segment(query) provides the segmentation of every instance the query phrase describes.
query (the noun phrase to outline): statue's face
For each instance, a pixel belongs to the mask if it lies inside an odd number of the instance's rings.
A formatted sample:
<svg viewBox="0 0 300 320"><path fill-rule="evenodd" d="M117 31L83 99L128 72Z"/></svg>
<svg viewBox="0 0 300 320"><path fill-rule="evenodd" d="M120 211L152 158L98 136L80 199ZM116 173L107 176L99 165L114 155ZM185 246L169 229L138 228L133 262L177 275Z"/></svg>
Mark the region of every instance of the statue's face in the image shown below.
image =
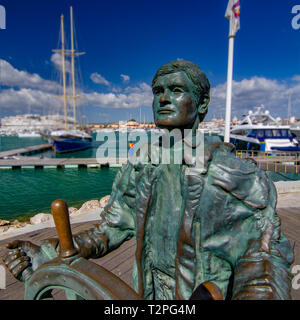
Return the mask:
<svg viewBox="0 0 300 320"><path fill-rule="evenodd" d="M163 128L191 128L198 116L197 111L197 107L193 92L194 85L184 72L180 70L180 72L173 73L162 76L157 79L152 88L154 96L153 103L154 120L157 126Z"/></svg>

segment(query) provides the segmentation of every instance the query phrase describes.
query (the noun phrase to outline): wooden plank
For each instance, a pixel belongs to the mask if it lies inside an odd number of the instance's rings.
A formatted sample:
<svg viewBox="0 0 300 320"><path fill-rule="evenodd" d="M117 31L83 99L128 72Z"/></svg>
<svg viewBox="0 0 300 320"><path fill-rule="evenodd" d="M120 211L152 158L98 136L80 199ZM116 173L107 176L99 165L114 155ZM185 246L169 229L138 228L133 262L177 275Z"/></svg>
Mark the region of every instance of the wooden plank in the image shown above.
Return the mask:
<svg viewBox="0 0 300 320"><path fill-rule="evenodd" d="M295 259L293 265L300 265L300 232L299 234L300 226L300 208L281 208L276 210L280 218L282 231L284 234L291 242L294 247L294 253ZM300 289L296 290L292 289L291 293L294 300L300 300Z"/></svg>
<svg viewBox="0 0 300 320"><path fill-rule="evenodd" d="M136 245L134 239L133 239L126 242L117 249L100 259L91 259L91 261L100 265L101 265L118 276L129 285L132 286L131 281L131 272L135 254ZM289 240L292 240L294 247L295 260L293 265L300 265L300 236L299 232L300 228L300 210L297 208L280 208L276 210L281 220L281 227L283 232ZM6 250L4 247L5 244L17 238L19 239L31 241L39 245L43 239L57 237L55 228L49 228L38 231L35 231L30 233L4 240L0 242L0 256L2 257ZM6 275L7 279L7 289L3 290L0 290L0 300L22 300L24 296L24 284L15 279L7 271ZM84 223L76 224L72 225L73 234L77 234L78 232L92 228L96 221L92 221ZM300 290L296 290L292 289L292 297L296 300L300 300Z"/></svg>
<svg viewBox="0 0 300 320"><path fill-rule="evenodd" d="M131 286L131 271L135 253L135 247L136 247L134 239L126 242L117 249L100 259L91 259L91 261L104 267L118 276L129 285ZM0 242L0 255L2 258L6 251L5 244L17 239L26 241L30 241L38 245L45 239L57 237L56 228L47 228L41 230L18 236L7 239ZM24 300L24 284L15 279L7 270L6 273L6 290L0 290L0 300ZM87 230L95 225L96 221L91 221L88 222L71 225L73 235L76 234L83 230ZM61 297L60 293L55 294L55 298ZM110 265L113 269L109 269Z"/></svg>

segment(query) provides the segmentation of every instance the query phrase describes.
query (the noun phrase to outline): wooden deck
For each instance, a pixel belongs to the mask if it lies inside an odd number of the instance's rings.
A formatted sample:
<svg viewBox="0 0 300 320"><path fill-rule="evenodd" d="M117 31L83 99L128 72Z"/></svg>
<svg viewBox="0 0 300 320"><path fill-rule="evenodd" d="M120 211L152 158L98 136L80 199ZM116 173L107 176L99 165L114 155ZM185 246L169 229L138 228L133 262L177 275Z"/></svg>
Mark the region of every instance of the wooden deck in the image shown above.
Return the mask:
<svg viewBox="0 0 300 320"><path fill-rule="evenodd" d="M135 251L136 245L134 240L130 240L123 244L120 248L100 259L96 260L91 260L100 265L101 265L115 274L128 284L131 285L131 272ZM284 233L294 245L295 259L294 265L300 265L300 209L296 208L282 208L277 210L282 222L282 229ZM6 272L6 290L0 290L0 300L22 300L24 296L24 284L14 279L10 273ZM2 257L5 251L5 244L17 238L23 240L28 240L34 242L32 243L40 244L42 240L52 237L56 237L56 230L53 228L48 228L8 239L0 242L0 256ZM82 230L85 230L92 226L96 221L72 225L73 234L75 234ZM298 290L292 290L292 297L296 300L300 300L300 289Z"/></svg>
<svg viewBox="0 0 300 320"><path fill-rule="evenodd" d="M123 244L121 247L100 259L94 260L90 260L104 267L108 270L115 274L128 284L131 285L131 271L134 258L136 245L134 240L130 240ZM15 239L30 241L39 245L44 239L57 237L56 228L48 228L46 229L40 230L29 233L22 236L13 237L0 242L0 256L2 258L6 251L5 244L10 242ZM0 290L0 300L24 300L24 284L15 279L7 270L6 273L6 290ZM90 228L96 221L91 221L89 222L72 225L72 232L75 234L81 231Z"/></svg>

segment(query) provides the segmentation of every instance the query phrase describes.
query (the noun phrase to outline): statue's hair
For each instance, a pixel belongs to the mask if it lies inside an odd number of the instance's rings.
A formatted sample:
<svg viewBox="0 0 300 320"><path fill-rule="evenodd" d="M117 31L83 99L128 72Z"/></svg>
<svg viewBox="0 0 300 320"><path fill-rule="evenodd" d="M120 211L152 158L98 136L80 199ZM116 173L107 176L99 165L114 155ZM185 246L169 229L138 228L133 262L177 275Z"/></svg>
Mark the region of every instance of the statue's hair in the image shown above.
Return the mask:
<svg viewBox="0 0 300 320"><path fill-rule="evenodd" d="M207 98L209 102L210 92L210 84L208 79L204 72L197 65L192 62L185 60L176 60L167 63L161 66L156 73L153 79L152 83L152 87L153 87L158 77L172 73L177 73L175 72L183 71L192 82L194 84L194 88L193 93L195 97L197 105L198 107L202 103L204 98ZM208 111L206 110L205 114Z"/></svg>

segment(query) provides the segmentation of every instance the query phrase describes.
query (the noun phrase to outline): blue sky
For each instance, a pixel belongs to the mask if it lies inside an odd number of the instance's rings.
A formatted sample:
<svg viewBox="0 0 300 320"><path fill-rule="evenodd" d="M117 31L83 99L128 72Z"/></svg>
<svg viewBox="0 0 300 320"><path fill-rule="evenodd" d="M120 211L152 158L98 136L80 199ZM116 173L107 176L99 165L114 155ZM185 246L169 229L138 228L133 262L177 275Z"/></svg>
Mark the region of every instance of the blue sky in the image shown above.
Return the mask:
<svg viewBox="0 0 300 320"><path fill-rule="evenodd" d="M79 101L79 117L85 122L109 122L135 118L139 120L141 110L142 120L153 121L151 104L152 100L151 80L158 67L166 62L177 59L191 60L200 66L207 75L211 84L211 101L207 118L225 116L225 96L227 72L228 38L229 22L224 16L228 1L224 0L203 1L199 0L112 0L108 1L96 0L42 0L0 0L0 4L6 8L6 30L0 30L0 118L9 115L28 113L55 113L62 105L62 101L56 97L60 66L60 56L51 52L58 47L61 14L65 15L66 32L69 32L69 6L73 5L78 47L87 54L80 57L79 91L82 96ZM292 115L300 118L300 30L293 30L291 22L293 17L292 10L300 1L278 0L241 0L241 27L235 39L232 114L239 117L256 106L263 104L274 116L287 117L288 97L291 93Z"/></svg>

